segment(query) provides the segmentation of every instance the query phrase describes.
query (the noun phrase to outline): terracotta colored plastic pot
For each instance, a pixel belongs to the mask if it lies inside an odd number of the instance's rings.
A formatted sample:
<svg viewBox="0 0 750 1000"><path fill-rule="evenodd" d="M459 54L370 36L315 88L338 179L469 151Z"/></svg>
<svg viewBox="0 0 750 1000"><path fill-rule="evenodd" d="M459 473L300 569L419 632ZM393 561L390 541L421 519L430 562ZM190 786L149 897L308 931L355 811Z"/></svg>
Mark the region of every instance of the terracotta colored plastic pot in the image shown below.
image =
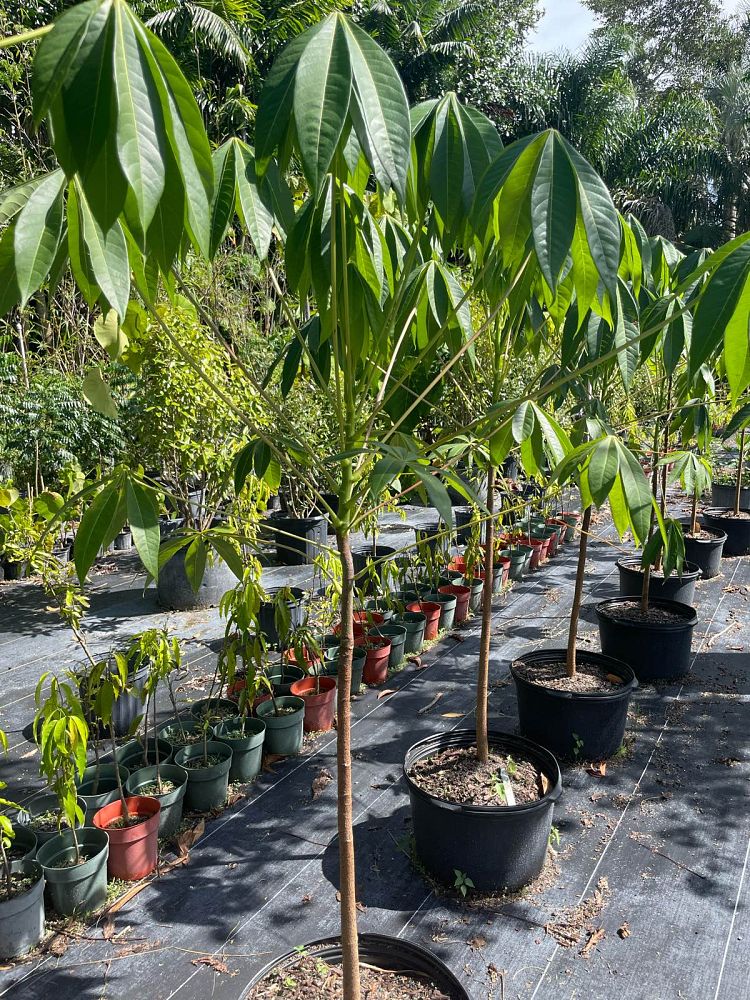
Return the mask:
<svg viewBox="0 0 750 1000"><path fill-rule="evenodd" d="M303 663L298 666L309 671L312 667L322 667L322 660L319 658L312 658L309 655L306 649L303 656ZM282 655L282 660L289 664L298 665L296 655L294 649L287 649ZM290 694L291 690L292 684L290 687Z"/></svg>
<svg viewBox="0 0 750 1000"><path fill-rule="evenodd" d="M417 602L407 605L406 611L421 613L426 617L424 640L430 640L437 638L438 633L440 616L442 608L439 604L428 602Z"/></svg>
<svg viewBox="0 0 750 1000"><path fill-rule="evenodd" d="M469 603L472 588L460 585L452 584L438 587L438 593L452 595L456 597L456 605L454 613L454 624L460 624L468 617Z"/></svg>
<svg viewBox="0 0 750 1000"><path fill-rule="evenodd" d="M379 625L384 623L384 618L383 614L377 611L365 610L353 611L353 619L356 625L359 625L366 629L373 626Z"/></svg>
<svg viewBox="0 0 750 1000"><path fill-rule="evenodd" d="M504 585L508 582L511 564L511 559L507 556L497 556L495 562L495 572L497 572L497 567L502 566L502 584Z"/></svg>
<svg viewBox="0 0 750 1000"><path fill-rule="evenodd" d="M110 877L130 881L136 881L143 878L155 869L158 858L158 835L161 804L157 798L138 796L125 799L130 814L147 816L146 820L133 826L119 828L109 828L109 824L122 816L122 804L119 799L103 807L93 817L93 825L106 831L109 838L109 855L107 868Z"/></svg>
<svg viewBox="0 0 750 1000"><path fill-rule="evenodd" d="M307 677L291 685L290 694L305 699L305 708L303 727L305 732L327 731L333 728L336 703L336 678L329 676L318 677Z"/></svg>
<svg viewBox="0 0 750 1000"><path fill-rule="evenodd" d="M370 636L356 639L355 643L360 646L365 646L367 654L363 671L363 680L365 684L376 685L384 683L387 678L390 653L391 639L385 636L379 637Z"/></svg>

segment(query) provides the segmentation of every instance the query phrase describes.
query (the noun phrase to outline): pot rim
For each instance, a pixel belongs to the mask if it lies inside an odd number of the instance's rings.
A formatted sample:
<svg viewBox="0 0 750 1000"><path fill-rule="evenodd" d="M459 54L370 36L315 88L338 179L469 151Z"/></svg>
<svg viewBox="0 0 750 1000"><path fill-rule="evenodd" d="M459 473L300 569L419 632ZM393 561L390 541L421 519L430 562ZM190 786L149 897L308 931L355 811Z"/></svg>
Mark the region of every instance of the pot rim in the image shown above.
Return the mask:
<svg viewBox="0 0 750 1000"><path fill-rule="evenodd" d="M683 571L682 575L672 574L668 577L658 578L665 582L672 579L689 582L693 579L698 580L702 575L702 571L701 567L691 561L685 559L683 563ZM637 556L624 556L617 560L616 565L620 568L630 572L636 573L640 576L643 576L643 570L640 565L640 558ZM631 563L636 565L627 565Z"/></svg>
<svg viewBox="0 0 750 1000"><path fill-rule="evenodd" d="M477 805L454 803L427 793L415 783L408 773L408 766L441 750L441 741L457 740L457 746L469 746L476 742L476 730L457 729L449 732L430 735L412 745L407 752L402 767L402 771L410 792L431 804L453 812L486 817L491 815L504 816L512 814L530 813L544 809L558 800L562 792L562 779L559 765L554 755L540 745L523 737L494 730L487 731L490 747L511 744L518 750L528 755L530 759L549 779L550 775L538 763L540 758L546 763L549 771L554 777L554 784L542 797L532 802L513 805ZM428 753L419 753L426 744L430 744Z"/></svg>
<svg viewBox="0 0 750 1000"><path fill-rule="evenodd" d="M206 744L206 753L212 755L221 756L222 759L219 765L209 765L208 769L220 766L228 761L231 761L232 752L232 748L225 743L215 740L208 740ZM186 752L196 749L202 752L203 748L202 742L195 744L191 744L181 748L175 756L176 757ZM184 766L175 760L175 764L180 767ZM188 759L193 754L187 753ZM195 771L201 769L189 769Z"/></svg>
<svg viewBox="0 0 750 1000"><path fill-rule="evenodd" d="M559 662L560 658L565 659L567 650L560 648L549 648L540 650L531 650L527 653L518 656L510 665L510 672L516 684L544 691L547 696L555 697L561 700L598 704L623 700L639 687L637 678L631 667L623 661L605 654L576 648L577 661L587 660L607 661L601 665L611 667L610 672L622 677L624 683L614 692L584 692L557 690L532 681L520 675L515 668L517 663L539 664L552 660Z"/></svg>
<svg viewBox="0 0 750 1000"><path fill-rule="evenodd" d="M179 765L172 763L159 765L160 772L162 776L171 781L179 781L178 786L170 792L165 792L160 795L156 794L149 796L160 800L167 796L176 794L183 788L187 786L188 778L188 773L186 769ZM147 771L155 771L155 765L147 765L132 772L128 781L129 783L141 773ZM135 790L129 794L133 796L139 796L142 794L138 790L138 782L133 782ZM155 774L153 778L145 779L141 778L141 784L146 784L151 783L155 778ZM171 771L171 775L166 773L167 769Z"/></svg>
<svg viewBox="0 0 750 1000"><path fill-rule="evenodd" d="M702 516L706 516L711 517L717 520L725 520L734 524L743 523L748 519L741 519L733 517L733 510L726 507L712 507L703 509ZM750 509L741 507L739 512L750 514Z"/></svg>
<svg viewBox="0 0 750 1000"><path fill-rule="evenodd" d="M689 605L663 598L654 598L649 600L649 606L664 609L680 615L684 620L672 623L640 622L620 618L615 619L607 615L608 609L614 606L626 604L633 605L639 602L639 597L617 597L605 600L596 605L594 609L597 615L624 627L643 630L662 631L683 631L688 628L692 628L698 623L698 617L696 609Z"/></svg>
<svg viewBox="0 0 750 1000"><path fill-rule="evenodd" d="M684 519L680 522L684 530L685 541L690 543L710 547L717 546L727 540L727 533L720 528L714 526L701 524L700 528L713 536L709 539L703 539L692 536L688 536L688 531L691 526L688 518Z"/></svg>

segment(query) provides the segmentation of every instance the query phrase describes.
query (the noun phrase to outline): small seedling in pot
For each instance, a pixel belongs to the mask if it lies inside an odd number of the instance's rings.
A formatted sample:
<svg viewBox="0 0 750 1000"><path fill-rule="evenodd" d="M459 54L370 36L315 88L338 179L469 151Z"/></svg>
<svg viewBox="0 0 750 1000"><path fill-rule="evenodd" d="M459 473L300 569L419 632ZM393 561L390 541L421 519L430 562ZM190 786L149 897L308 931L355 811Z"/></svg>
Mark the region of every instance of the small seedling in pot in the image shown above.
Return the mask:
<svg viewBox="0 0 750 1000"><path fill-rule="evenodd" d="M506 802L506 795L503 781L499 775L494 775L493 778L494 781L493 788L495 794L502 802Z"/></svg>
<svg viewBox="0 0 750 1000"><path fill-rule="evenodd" d="M506 764L506 769L509 776L514 777L518 770L518 765L511 756L508 756Z"/></svg>
<svg viewBox="0 0 750 1000"><path fill-rule="evenodd" d="M466 873L462 872L458 869L454 869L455 877L454 886L461 894L465 898L469 890L475 888L473 881Z"/></svg>

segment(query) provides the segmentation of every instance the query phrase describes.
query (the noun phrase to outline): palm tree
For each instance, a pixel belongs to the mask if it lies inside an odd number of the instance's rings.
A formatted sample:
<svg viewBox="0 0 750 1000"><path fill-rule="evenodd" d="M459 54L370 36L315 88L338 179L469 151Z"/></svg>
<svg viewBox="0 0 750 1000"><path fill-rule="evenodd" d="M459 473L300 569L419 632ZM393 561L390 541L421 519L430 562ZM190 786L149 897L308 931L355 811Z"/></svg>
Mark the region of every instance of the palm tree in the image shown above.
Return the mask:
<svg viewBox="0 0 750 1000"><path fill-rule="evenodd" d="M475 0L354 0L353 13L357 20L386 50L398 68L411 101L437 96L442 92L441 76L461 58L477 59L470 39L482 26L483 4Z"/></svg>

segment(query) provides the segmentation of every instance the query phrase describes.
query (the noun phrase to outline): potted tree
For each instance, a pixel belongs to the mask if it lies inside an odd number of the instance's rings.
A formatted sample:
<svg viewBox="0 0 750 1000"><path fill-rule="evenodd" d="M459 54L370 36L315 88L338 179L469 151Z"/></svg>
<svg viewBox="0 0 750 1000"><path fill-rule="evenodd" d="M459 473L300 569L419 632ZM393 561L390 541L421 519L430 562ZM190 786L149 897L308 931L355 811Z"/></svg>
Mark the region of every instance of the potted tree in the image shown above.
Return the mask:
<svg viewBox="0 0 750 1000"><path fill-rule="evenodd" d="M723 531L727 537L723 551L725 556L740 556L750 554L750 510L742 508L742 484L744 468L746 432L750 422L750 402L746 402L736 412L727 425L723 435L725 440L734 439L739 432L737 472L732 506L727 508L712 507L704 510L703 517L705 526Z"/></svg>
<svg viewBox="0 0 750 1000"><path fill-rule="evenodd" d="M699 567L702 579L709 579L721 573L721 560L727 536L721 529L702 525L698 517L698 504L701 497L710 489L712 476L711 468L706 458L691 451L677 451L661 460L671 465L669 476L669 482L679 482L691 501L691 512L688 520L682 522L683 528L686 559Z"/></svg>

